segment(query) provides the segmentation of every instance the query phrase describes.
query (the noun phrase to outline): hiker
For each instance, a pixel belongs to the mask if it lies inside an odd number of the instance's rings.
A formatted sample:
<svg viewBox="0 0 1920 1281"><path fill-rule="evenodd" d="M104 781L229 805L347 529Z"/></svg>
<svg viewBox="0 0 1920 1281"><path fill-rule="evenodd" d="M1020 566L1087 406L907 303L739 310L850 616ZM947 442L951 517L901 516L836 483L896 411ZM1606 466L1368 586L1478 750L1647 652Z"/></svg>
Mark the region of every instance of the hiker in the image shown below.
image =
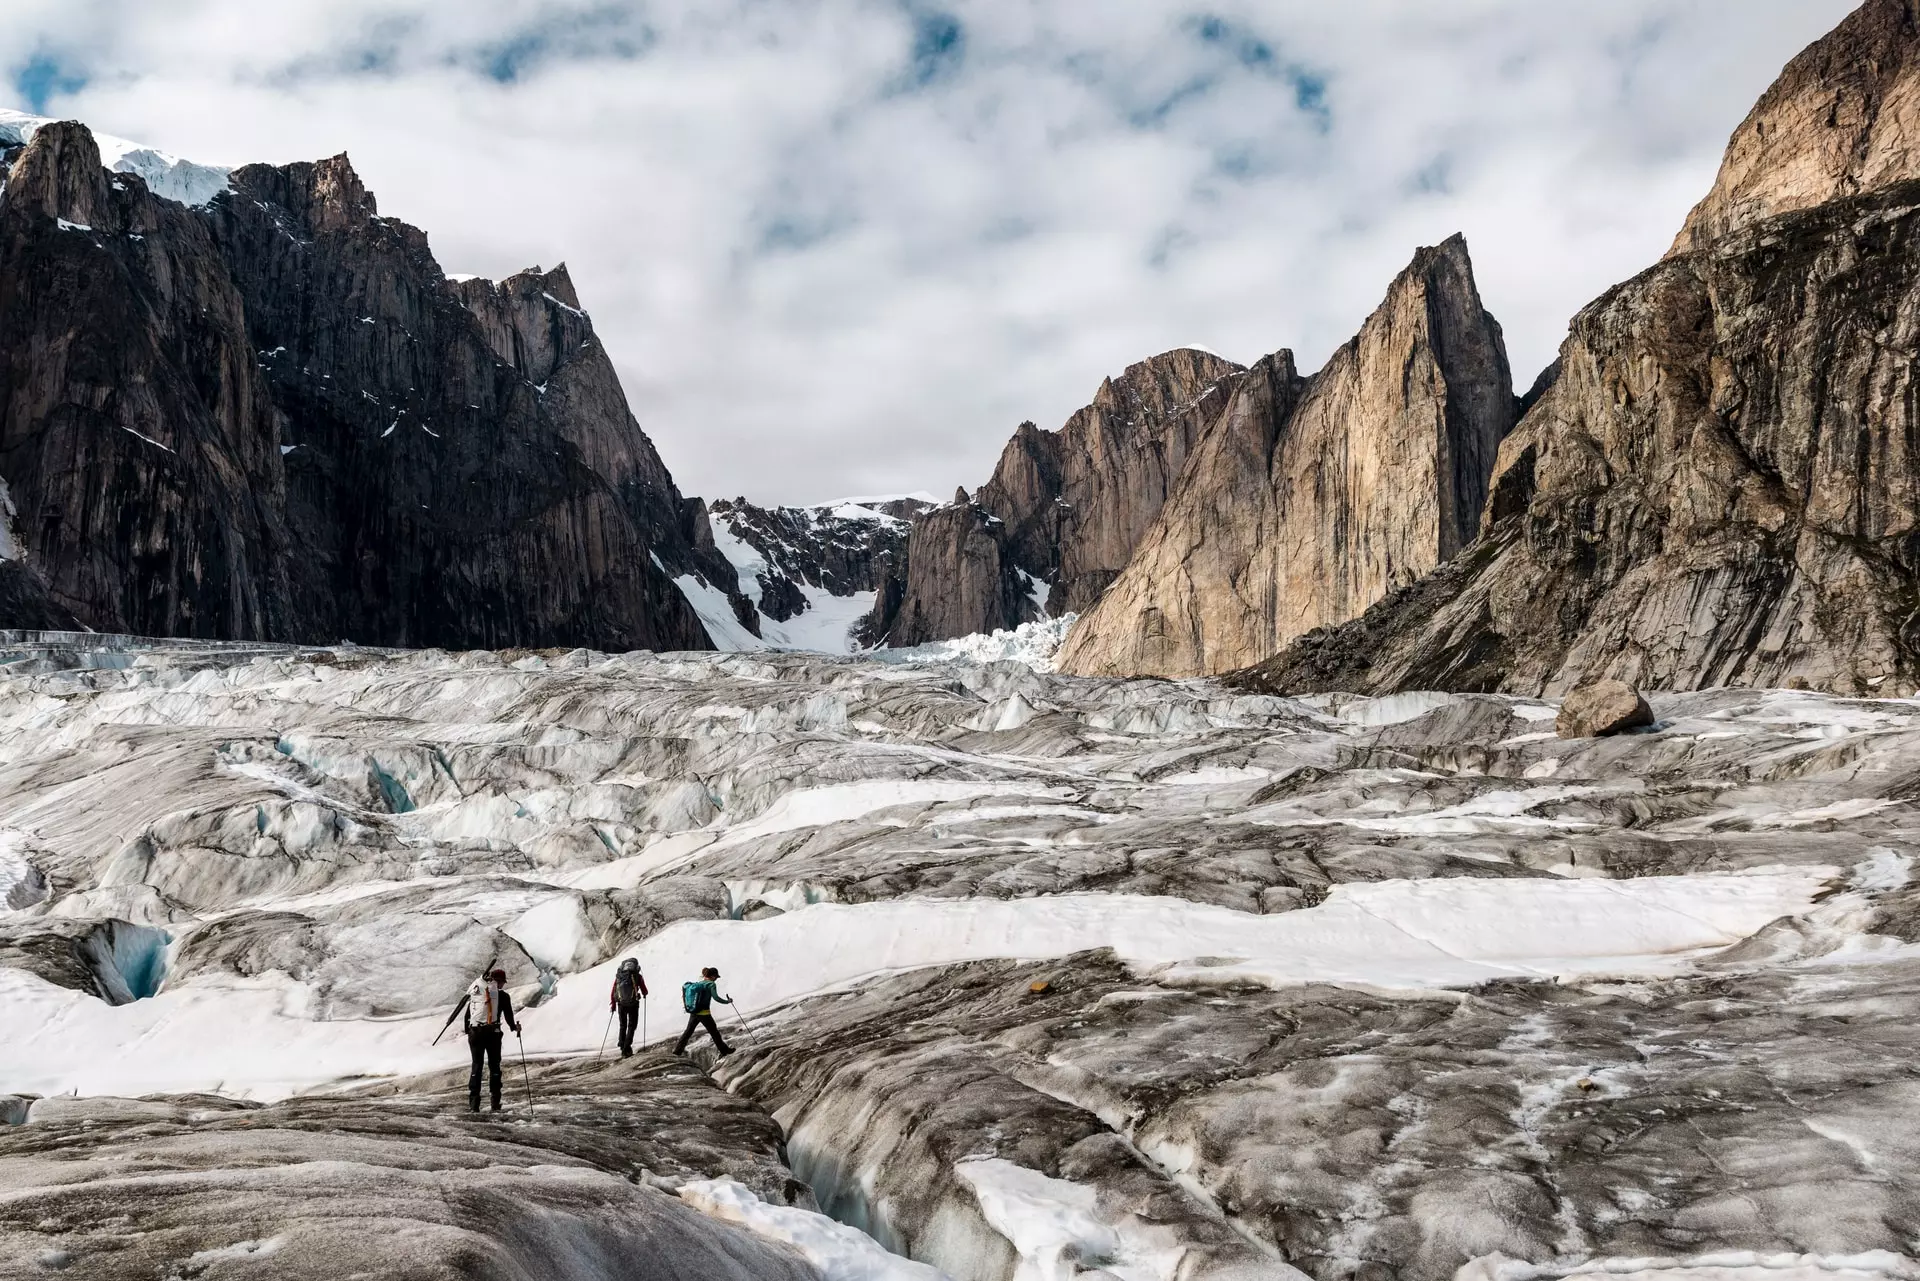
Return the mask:
<svg viewBox="0 0 1920 1281"><path fill-rule="evenodd" d="M639 1018L639 1003L648 996L648 990L637 959L629 957L623 960L617 968L610 994L610 1012L617 1009L619 1016L619 1049L622 1057L630 1057L633 1052L633 1037Z"/></svg>
<svg viewBox="0 0 1920 1281"><path fill-rule="evenodd" d="M688 1023L674 1050L675 1055L683 1055L688 1041L698 1027L704 1025L722 1057L732 1053L710 1011L710 1003L715 1000L732 1005L732 999L717 995L717 982L721 974L714 966L702 969L702 980L683 983L683 1005L689 1016Z"/></svg>
<svg viewBox="0 0 1920 1281"><path fill-rule="evenodd" d="M503 1038L501 1027L502 1021L519 1036L522 1030L513 1010L510 995L505 991L506 972L497 968L481 979L476 979L455 1011L465 1013L463 1025L469 1042L471 1061L469 1084L470 1111L479 1112L483 1059L489 1069L491 1111L500 1112L502 1084L501 1062Z"/></svg>

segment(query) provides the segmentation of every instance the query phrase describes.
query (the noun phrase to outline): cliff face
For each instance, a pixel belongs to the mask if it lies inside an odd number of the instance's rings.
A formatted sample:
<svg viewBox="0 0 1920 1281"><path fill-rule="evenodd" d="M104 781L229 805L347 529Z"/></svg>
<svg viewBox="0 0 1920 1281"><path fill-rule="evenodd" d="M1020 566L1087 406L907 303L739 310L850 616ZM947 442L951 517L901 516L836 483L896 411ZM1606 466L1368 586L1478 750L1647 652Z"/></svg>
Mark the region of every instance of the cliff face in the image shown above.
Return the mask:
<svg viewBox="0 0 1920 1281"><path fill-rule="evenodd" d="M1779 147L1755 160L1759 126L1799 103L1827 101L1841 121L1864 76L1912 66L1920 41L1906 5L1872 2L1792 64L1734 140L1720 186L1691 220L1680 251L1585 309L1562 350L1560 375L1503 446L1482 535L1452 566L1346 627L1311 636L1245 678L1259 688L1440 689L1557 692L1605 675L1655 689L1805 683L1842 692L1909 692L1920 679L1920 409L1912 390L1920 337L1920 185L1909 161L1920 124L1888 94L1840 186L1882 181L1880 189L1839 199L1804 175L1837 173L1830 129L1764 131ZM1724 194L1737 190L1825 202L1766 218Z"/></svg>
<svg viewBox="0 0 1920 1281"><path fill-rule="evenodd" d="M246 336L242 301L222 265L205 222L182 206L151 197L138 177L108 174L86 129L65 123L47 127L15 156L0 201L0 466L16 515L19 546L9 603L42 602L14 618L66 612L101 630L201 636L283 634L288 624L288 542L276 412Z"/></svg>
<svg viewBox="0 0 1920 1281"><path fill-rule="evenodd" d="M1177 349L1130 366L1118 377L1105 380L1093 400L1054 432L1024 422L1006 446L991 479L970 497L955 500L973 513L950 511L916 522L908 540L907 568L897 577L893 603L883 596L869 630L893 645L908 645L1019 625L1036 617L1086 609L1120 573L1171 492L1196 442L1221 412L1244 369L1217 356L1194 349Z"/></svg>
<svg viewBox="0 0 1920 1281"><path fill-rule="evenodd" d="M1868 0L1829 34L1791 61L1732 137L1713 190L1690 214L1673 248L1674 254L1701 248L1729 232L1770 217L1868 191L1920 174L1920 6L1914 0Z"/></svg>
<svg viewBox="0 0 1920 1281"><path fill-rule="evenodd" d="M1586 679L1610 675L1652 689L1806 683L1849 693L1911 689L1920 605L1920 466L1913 455L1920 419L1912 397L1913 345L1920 337L1920 184L1905 185L1768 221L1722 239L1712 250L1677 255L1583 311L1562 353L1563 374L1502 449L1484 534L1454 567L1346 628L1309 638L1256 672L1263 687L1502 690L1557 694Z"/></svg>
<svg viewBox="0 0 1920 1281"><path fill-rule="evenodd" d="M16 158L0 201L0 357L8 371L0 413L0 466L19 514L24 566L57 604L94 628L160 634L458 647L577 644L606 648L708 648L705 631L671 578L704 571L679 493L633 416L563 269L493 282L447 282L419 230L383 217L345 159L235 171L230 192L197 209L152 196L134 175L108 174L82 125L44 126Z"/></svg>
<svg viewBox="0 0 1920 1281"><path fill-rule="evenodd" d="M1177 349L1130 366L1119 378L1105 380L1091 403L1074 414L1057 432L1043 432L1026 422L1009 442L992 478L973 497L982 508L1005 522L1012 560L1028 574L1049 584L1047 613L1077 612L1091 605L1124 568L1171 492L1196 441L1220 414L1244 368L1196 349Z"/></svg>
<svg viewBox="0 0 1920 1281"><path fill-rule="evenodd" d="M1021 571L1005 521L959 490L953 502L917 513L908 534L903 563L896 569L894 582L884 586L876 607L861 630L872 642L900 648L1014 626L1041 616L1043 584Z"/></svg>
<svg viewBox="0 0 1920 1281"><path fill-rule="evenodd" d="M1197 447L1176 492L1118 580L1074 626L1058 659L1061 670L1083 674L1188 676L1224 672L1258 661L1310 628L1351 618L1395 588L1411 583L1455 553L1472 536L1499 441L1512 424L1515 403L1500 329L1480 305L1464 240L1457 237L1436 249L1421 250L1359 334L1310 379L1300 380L1286 351L1261 362L1242 379L1224 416Z"/></svg>

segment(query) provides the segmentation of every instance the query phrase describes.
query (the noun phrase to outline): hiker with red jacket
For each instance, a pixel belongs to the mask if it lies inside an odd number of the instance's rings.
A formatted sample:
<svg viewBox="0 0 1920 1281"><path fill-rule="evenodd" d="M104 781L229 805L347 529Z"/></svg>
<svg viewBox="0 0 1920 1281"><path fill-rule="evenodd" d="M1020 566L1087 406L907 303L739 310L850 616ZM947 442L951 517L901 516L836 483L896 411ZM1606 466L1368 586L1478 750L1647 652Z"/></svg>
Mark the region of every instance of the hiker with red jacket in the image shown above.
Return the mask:
<svg viewBox="0 0 1920 1281"><path fill-rule="evenodd" d="M648 989L637 959L629 957L622 961L616 971L610 994L610 1012L617 1010L619 1015L619 1048L622 1057L630 1057L633 1052L633 1037L639 1018L640 1001L648 997Z"/></svg>

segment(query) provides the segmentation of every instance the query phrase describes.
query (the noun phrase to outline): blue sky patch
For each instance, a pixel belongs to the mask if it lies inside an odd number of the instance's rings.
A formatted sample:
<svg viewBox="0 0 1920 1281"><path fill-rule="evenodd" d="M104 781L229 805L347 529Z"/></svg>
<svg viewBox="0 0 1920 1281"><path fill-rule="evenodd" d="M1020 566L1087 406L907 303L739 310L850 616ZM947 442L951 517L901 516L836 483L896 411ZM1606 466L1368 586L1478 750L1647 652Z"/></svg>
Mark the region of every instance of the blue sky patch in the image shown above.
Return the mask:
<svg viewBox="0 0 1920 1281"><path fill-rule="evenodd" d="M966 53L966 30L959 18L949 12L912 6L909 11L913 27L908 80L913 87L925 86L953 75L964 62Z"/></svg>
<svg viewBox="0 0 1920 1281"><path fill-rule="evenodd" d="M29 110L35 113L44 113L54 96L75 93L86 85L88 78L84 73L61 62L48 54L42 53L36 55L14 73L13 84Z"/></svg>

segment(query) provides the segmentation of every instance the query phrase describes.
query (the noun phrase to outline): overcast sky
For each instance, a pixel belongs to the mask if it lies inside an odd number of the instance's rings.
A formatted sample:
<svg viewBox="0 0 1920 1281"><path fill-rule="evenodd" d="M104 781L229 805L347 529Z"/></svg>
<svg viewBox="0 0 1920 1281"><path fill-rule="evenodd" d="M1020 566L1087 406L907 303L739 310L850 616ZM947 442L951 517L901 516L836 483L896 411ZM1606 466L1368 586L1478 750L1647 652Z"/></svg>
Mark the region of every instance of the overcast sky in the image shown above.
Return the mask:
<svg viewBox="0 0 1920 1281"><path fill-rule="evenodd" d="M1711 181L1724 140L1787 59L1855 7L1845 0L450 0L9 0L0 49L18 107L67 117L210 164L296 160L347 151L385 212L424 227L445 270L496 276L564 260L619 367L631 403L686 493L794 502L981 483L1020 419L1055 428L1110 374L1162 349L1196 343L1243 362L1286 346L1311 370L1354 331L1416 247L1464 231L1522 387L1551 359L1572 313L1606 287L1652 264Z"/></svg>

